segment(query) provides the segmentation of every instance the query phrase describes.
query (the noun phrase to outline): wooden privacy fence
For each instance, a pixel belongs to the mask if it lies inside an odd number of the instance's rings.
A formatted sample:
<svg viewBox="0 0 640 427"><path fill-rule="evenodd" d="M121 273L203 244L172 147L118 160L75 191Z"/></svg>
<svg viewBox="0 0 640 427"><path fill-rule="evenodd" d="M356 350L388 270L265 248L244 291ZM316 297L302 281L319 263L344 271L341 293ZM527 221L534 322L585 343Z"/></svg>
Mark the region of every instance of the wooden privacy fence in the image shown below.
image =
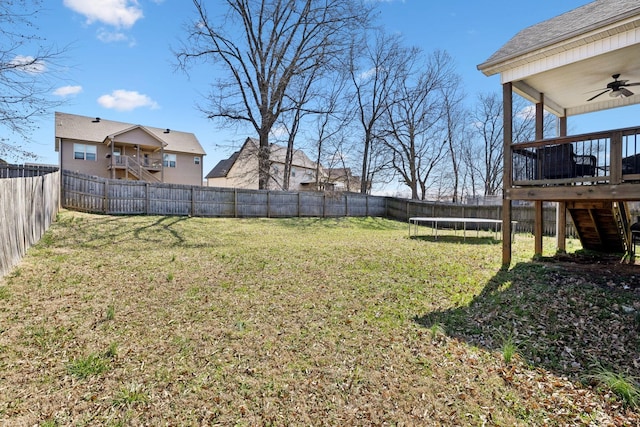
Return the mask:
<svg viewBox="0 0 640 427"><path fill-rule="evenodd" d="M63 170L62 175L63 182L62 207L88 212L110 214L188 215L204 217L322 217L355 216L376 216L405 221L414 216L449 217L470 217L494 219L501 219L502 206L448 204L439 202L426 202L387 197L370 196L352 193L292 192L220 188L106 179ZM534 210L532 206L514 206L512 210L513 220L518 221L516 231L521 232L533 232L534 222ZM552 206L544 208L544 234L555 235L556 211ZM574 237L575 231L569 219L566 234Z"/></svg>
<svg viewBox="0 0 640 427"><path fill-rule="evenodd" d="M47 167L8 165L0 165L0 211L0 277L5 274L20 261L30 246L38 242L41 237L48 228L58 212L59 204L60 173L57 168Z"/></svg>
<svg viewBox="0 0 640 427"><path fill-rule="evenodd" d="M474 205L467 205L436 202L427 202L394 198L387 201L387 217L407 222L410 217L449 217L466 218L464 217L495 219L501 219L502 206ZM512 220L517 221L516 232L533 232L535 219L535 212L533 206L529 205L516 206L512 206ZM552 205L543 208L543 234L548 235L556 235L556 207ZM572 221L568 217L566 232L568 236L577 236ZM491 227L485 224L478 227L483 228Z"/></svg>
<svg viewBox="0 0 640 427"><path fill-rule="evenodd" d="M88 212L110 214L185 215L205 217L297 217L386 216L386 198L349 193L291 192L206 187L135 181L115 180L91 176L63 170L63 182L62 207Z"/></svg>

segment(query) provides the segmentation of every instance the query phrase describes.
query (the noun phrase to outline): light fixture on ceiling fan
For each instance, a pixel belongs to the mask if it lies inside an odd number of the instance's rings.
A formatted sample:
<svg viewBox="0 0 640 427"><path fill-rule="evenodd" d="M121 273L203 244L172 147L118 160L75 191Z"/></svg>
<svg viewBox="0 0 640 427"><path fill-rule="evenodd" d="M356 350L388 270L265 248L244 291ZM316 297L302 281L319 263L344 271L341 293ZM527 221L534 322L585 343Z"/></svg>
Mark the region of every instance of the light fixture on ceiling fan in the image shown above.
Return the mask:
<svg viewBox="0 0 640 427"><path fill-rule="evenodd" d="M596 95L588 99L587 102L591 101L600 96L608 92L610 97L629 97L635 94L626 87L640 85L640 82L628 83L627 84L628 80L618 80L621 74L615 74L611 77L615 80L607 84L606 88Z"/></svg>

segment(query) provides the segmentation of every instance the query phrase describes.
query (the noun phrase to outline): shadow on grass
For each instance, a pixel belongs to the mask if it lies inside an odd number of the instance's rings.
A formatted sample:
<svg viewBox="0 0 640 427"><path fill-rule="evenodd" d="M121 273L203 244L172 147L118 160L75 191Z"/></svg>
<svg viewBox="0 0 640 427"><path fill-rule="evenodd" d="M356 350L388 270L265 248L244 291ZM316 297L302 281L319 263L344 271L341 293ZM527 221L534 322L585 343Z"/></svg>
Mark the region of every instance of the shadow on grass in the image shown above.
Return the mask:
<svg viewBox="0 0 640 427"><path fill-rule="evenodd" d="M180 224L190 218L183 216L160 216L156 217L142 216L129 216L97 215L89 221L71 217L59 220L60 223L67 223L68 229L76 232L85 247L99 248L111 245L133 233L133 237L137 240L160 243L164 246L175 247L186 247L191 248L208 247L213 244L213 240L205 244L198 244L188 243L188 239L182 234ZM74 238L68 234L64 238ZM105 229L110 230L105 233Z"/></svg>
<svg viewBox="0 0 640 427"><path fill-rule="evenodd" d="M400 221L396 221L379 217L303 217L301 218L289 218L281 220L281 225L285 227L296 228L306 228L310 227L317 228L341 228L346 227L367 230L394 230L406 228L406 223Z"/></svg>
<svg viewBox="0 0 640 427"><path fill-rule="evenodd" d="M529 262L518 264L510 270L501 270L488 282L480 295L475 296L469 305L424 314L415 318L416 323L428 328L434 325L442 326L447 334L488 350L501 352L508 342L516 344L517 353L529 363L571 377L582 379L601 367L640 378L640 284L632 284L640 279L610 271L604 266L592 269L568 268L561 263L547 264Z"/></svg>

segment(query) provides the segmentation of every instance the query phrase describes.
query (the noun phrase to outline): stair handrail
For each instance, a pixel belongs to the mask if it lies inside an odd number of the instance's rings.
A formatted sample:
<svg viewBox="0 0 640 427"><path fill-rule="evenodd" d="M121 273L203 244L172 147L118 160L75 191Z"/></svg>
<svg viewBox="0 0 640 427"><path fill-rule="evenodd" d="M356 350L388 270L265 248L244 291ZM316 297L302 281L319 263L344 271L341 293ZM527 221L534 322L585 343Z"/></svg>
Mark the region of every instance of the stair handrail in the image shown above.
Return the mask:
<svg viewBox="0 0 640 427"><path fill-rule="evenodd" d="M618 227L619 231L622 236L623 242L627 253L631 253L632 249L632 240L630 225L630 219L628 210L626 206L626 202L614 202L614 214L616 217L618 223Z"/></svg>
<svg viewBox="0 0 640 427"><path fill-rule="evenodd" d="M145 170L143 166L134 158L129 156L126 156L125 164L128 170L138 177L138 179L143 181L158 182L162 182L155 175Z"/></svg>

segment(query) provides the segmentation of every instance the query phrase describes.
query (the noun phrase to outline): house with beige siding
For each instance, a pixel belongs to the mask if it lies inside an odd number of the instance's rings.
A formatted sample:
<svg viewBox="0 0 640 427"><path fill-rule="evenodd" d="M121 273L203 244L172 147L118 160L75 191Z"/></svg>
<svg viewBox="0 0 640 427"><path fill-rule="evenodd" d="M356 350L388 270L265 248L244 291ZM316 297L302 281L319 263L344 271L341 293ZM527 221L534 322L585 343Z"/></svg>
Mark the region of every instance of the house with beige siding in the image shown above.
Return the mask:
<svg viewBox="0 0 640 427"><path fill-rule="evenodd" d="M258 140L248 137L241 149L233 153L230 157L219 162L206 176L207 185L213 187L258 189ZM292 159L289 183L289 191L319 190L325 188L326 175L323 168L308 158L305 153L300 150L294 150ZM268 189L275 190L282 190L284 186L286 147L270 144L270 174ZM320 179L316 181L317 172L320 171Z"/></svg>
<svg viewBox="0 0 640 427"><path fill-rule="evenodd" d="M167 128L158 128L65 113L55 112L55 149L59 154L60 169L67 170L106 178L194 185L203 185L203 159L206 154L194 133L177 131Z"/></svg>

